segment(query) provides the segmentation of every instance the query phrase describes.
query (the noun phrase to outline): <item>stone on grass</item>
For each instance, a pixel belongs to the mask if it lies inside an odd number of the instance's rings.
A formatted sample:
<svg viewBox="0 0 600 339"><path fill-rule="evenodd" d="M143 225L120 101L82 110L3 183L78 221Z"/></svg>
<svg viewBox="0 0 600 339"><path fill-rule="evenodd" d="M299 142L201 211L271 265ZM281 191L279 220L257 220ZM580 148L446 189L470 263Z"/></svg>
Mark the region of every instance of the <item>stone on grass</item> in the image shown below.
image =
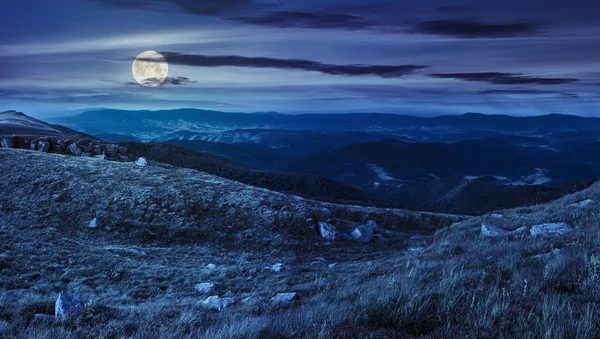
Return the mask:
<svg viewBox="0 0 600 339"><path fill-rule="evenodd" d="M494 218L500 219L503 218L503 214L496 213L492 213L490 216Z"/></svg>
<svg viewBox="0 0 600 339"><path fill-rule="evenodd" d="M329 270L330 269L337 265L337 263L332 263L328 265Z"/></svg>
<svg viewBox="0 0 600 339"><path fill-rule="evenodd" d="M83 305L77 296L71 295L63 292L59 294L55 304L55 319L58 321L62 321L71 317L81 314L83 309Z"/></svg>
<svg viewBox="0 0 600 339"><path fill-rule="evenodd" d="M214 270L218 267L214 264L210 263L211 264L208 264L204 267L209 270Z"/></svg>
<svg viewBox="0 0 600 339"><path fill-rule="evenodd" d="M198 293L202 294L214 292L215 288L215 287L214 283L208 282L206 283L200 283L195 285L194 288Z"/></svg>
<svg viewBox="0 0 600 339"><path fill-rule="evenodd" d="M567 224L562 222L560 223L548 223L531 226L530 234L535 237L538 236L564 235L568 233L573 229Z"/></svg>
<svg viewBox="0 0 600 339"><path fill-rule="evenodd" d="M146 158L142 157L138 158L135 162L136 165L141 166L145 166L147 165L147 161Z"/></svg>
<svg viewBox="0 0 600 339"><path fill-rule="evenodd" d="M220 310L236 302L233 298L221 298L217 295L214 296L209 296L205 301L201 302L201 305L205 308L209 309Z"/></svg>
<svg viewBox="0 0 600 339"><path fill-rule="evenodd" d="M273 265L269 268L273 271L276 272L280 272L282 268L283 263L282 265L281 263L277 263Z"/></svg>
<svg viewBox="0 0 600 339"><path fill-rule="evenodd" d="M485 237L493 237L506 235L510 234L508 233L510 232L497 226L485 223L482 223L480 236Z"/></svg>
<svg viewBox="0 0 600 339"><path fill-rule="evenodd" d="M288 293L279 293L274 297L270 300L275 304L280 303L285 303L289 302L296 297L296 293L295 292L292 292Z"/></svg>
<svg viewBox="0 0 600 339"><path fill-rule="evenodd" d="M96 219L98 218L95 218L91 220L88 225L90 228L94 228L99 226L100 225L98 220Z"/></svg>
<svg viewBox="0 0 600 339"><path fill-rule="evenodd" d="M594 201L591 199L587 199L582 201L568 205L568 207L572 207L581 208L585 207L591 204Z"/></svg>
<svg viewBox="0 0 600 339"><path fill-rule="evenodd" d="M380 227L373 221L369 220L366 224L358 227L351 233L351 237L357 242L366 243L370 242L374 236L374 231Z"/></svg>
<svg viewBox="0 0 600 339"><path fill-rule="evenodd" d="M335 240L336 235L337 231L335 227L335 226L332 225L325 222L319 222L318 224L319 228L318 226L319 233L323 239L328 240Z"/></svg>

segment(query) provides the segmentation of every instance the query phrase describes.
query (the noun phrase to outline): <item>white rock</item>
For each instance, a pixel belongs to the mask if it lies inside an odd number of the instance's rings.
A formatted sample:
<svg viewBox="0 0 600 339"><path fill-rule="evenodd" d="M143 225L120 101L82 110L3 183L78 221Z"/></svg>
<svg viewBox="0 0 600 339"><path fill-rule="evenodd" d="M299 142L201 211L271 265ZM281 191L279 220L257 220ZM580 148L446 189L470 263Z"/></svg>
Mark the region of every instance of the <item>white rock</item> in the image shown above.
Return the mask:
<svg viewBox="0 0 600 339"><path fill-rule="evenodd" d="M204 267L206 267L206 269L210 270L214 270L218 267L216 265L211 263L212 264L208 264Z"/></svg>
<svg viewBox="0 0 600 339"><path fill-rule="evenodd" d="M503 218L503 214L494 213L493 212L490 216L494 218L498 218L499 219Z"/></svg>
<svg viewBox="0 0 600 339"><path fill-rule="evenodd" d="M233 298L221 298L217 295L214 296L209 296L206 300L202 302L202 306L205 308L209 309L220 310L236 302Z"/></svg>
<svg viewBox="0 0 600 339"><path fill-rule="evenodd" d="M279 293L274 297L270 300L274 303L285 303L289 302L296 297L296 293L295 292L292 292L288 293Z"/></svg>
<svg viewBox="0 0 600 339"><path fill-rule="evenodd" d="M206 283L200 283L195 285L194 288L196 291L197 292L201 294L210 293L214 291L215 290L215 286L214 283L208 282Z"/></svg>
<svg viewBox="0 0 600 339"><path fill-rule="evenodd" d="M568 205L568 207L572 207L581 208L585 207L591 204L594 201L591 199L586 199L588 200L584 200L577 203L575 203Z"/></svg>
<svg viewBox="0 0 600 339"><path fill-rule="evenodd" d="M508 231L496 226L490 224L482 223L480 236L485 237L494 237L499 236L506 235L509 233Z"/></svg>
<svg viewBox="0 0 600 339"><path fill-rule="evenodd" d="M270 269L274 271L275 272L280 272L282 268L282 264L280 263L275 263L277 264L272 265Z"/></svg>
<svg viewBox="0 0 600 339"><path fill-rule="evenodd" d="M83 306L81 301L75 296L70 295L65 293L60 293L56 301L55 306L55 319L58 321L62 321L72 316L78 315L82 312Z"/></svg>
<svg viewBox="0 0 600 339"><path fill-rule="evenodd" d="M81 156L82 152L81 148L75 143L72 143L68 148L68 149L73 155L77 156Z"/></svg>
<svg viewBox="0 0 600 339"><path fill-rule="evenodd" d="M100 226L99 222L98 222L97 218L95 218L90 221L88 226L91 228L94 228Z"/></svg>
<svg viewBox="0 0 600 339"><path fill-rule="evenodd" d="M546 223L532 226L530 233L534 237L538 236L559 235L564 235L570 232L572 229L568 224L564 223Z"/></svg>
<svg viewBox="0 0 600 339"><path fill-rule="evenodd" d="M135 161L135 164L139 166L146 166L148 164L146 158L142 157L141 157Z"/></svg>
<svg viewBox="0 0 600 339"><path fill-rule="evenodd" d="M321 237L327 240L335 240L335 239L337 232L336 228L332 225L325 222L319 222L318 225L319 233Z"/></svg>
<svg viewBox="0 0 600 339"><path fill-rule="evenodd" d="M329 264L328 267L330 269L337 265L337 263L331 263L333 264Z"/></svg>

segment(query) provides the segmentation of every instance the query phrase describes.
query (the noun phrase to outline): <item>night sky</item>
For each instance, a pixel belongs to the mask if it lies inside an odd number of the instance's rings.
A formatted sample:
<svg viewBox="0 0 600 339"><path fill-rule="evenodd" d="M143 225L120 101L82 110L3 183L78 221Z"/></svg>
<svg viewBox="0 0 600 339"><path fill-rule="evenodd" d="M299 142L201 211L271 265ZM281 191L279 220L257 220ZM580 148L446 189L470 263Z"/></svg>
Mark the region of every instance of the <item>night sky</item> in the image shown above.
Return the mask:
<svg viewBox="0 0 600 339"><path fill-rule="evenodd" d="M555 113L600 116L600 3L590 0L462 0L343 0L19 0L3 5L0 16L0 110L14 109L40 117L69 114L76 110L99 107L126 109L163 109L189 107L234 112L278 111L283 113L372 112L431 115L477 112L491 114L532 115ZM148 88L135 83L131 70L132 59L146 49L163 53L169 64L169 77L160 87Z"/></svg>

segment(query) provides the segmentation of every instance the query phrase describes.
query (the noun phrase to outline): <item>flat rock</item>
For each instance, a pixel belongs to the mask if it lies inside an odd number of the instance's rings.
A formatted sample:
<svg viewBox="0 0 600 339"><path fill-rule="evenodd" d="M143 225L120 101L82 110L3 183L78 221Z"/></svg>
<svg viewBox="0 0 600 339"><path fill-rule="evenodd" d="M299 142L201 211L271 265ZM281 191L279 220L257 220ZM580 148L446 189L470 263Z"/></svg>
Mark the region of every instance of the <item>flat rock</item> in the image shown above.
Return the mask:
<svg viewBox="0 0 600 339"><path fill-rule="evenodd" d="M559 223L548 223L531 226L530 233L533 237L539 236L565 235L573 229L567 224L563 222Z"/></svg>
<svg viewBox="0 0 600 339"><path fill-rule="evenodd" d="M278 293L276 296L271 299L272 303L276 303L274 304L281 303L285 303L289 302L295 298L296 297L296 293L295 292L292 292L288 293Z"/></svg>
<svg viewBox="0 0 600 339"><path fill-rule="evenodd" d="M495 237L499 236L508 235L509 231L506 230L494 225L488 224L484 222L485 223L482 223L481 229L480 236L485 237Z"/></svg>
<svg viewBox="0 0 600 339"><path fill-rule="evenodd" d="M200 283L195 285L194 287L195 291L201 294L211 293L214 292L215 288L215 287L214 283L210 282L205 282L207 283Z"/></svg>

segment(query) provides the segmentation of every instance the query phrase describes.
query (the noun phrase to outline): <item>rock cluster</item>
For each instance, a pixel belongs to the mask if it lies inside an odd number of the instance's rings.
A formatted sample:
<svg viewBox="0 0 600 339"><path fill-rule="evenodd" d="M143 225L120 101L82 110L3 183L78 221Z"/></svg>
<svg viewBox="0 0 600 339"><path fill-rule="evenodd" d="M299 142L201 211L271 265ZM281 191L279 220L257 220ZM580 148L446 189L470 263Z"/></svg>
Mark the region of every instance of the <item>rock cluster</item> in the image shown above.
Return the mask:
<svg viewBox="0 0 600 339"><path fill-rule="evenodd" d="M86 139L79 139L39 138L35 139L24 137L13 137L9 138L0 138L0 148L15 148L33 150L43 152L55 153L68 155L90 157L122 161L129 161L129 156L127 148L116 144L109 144L98 141Z"/></svg>

